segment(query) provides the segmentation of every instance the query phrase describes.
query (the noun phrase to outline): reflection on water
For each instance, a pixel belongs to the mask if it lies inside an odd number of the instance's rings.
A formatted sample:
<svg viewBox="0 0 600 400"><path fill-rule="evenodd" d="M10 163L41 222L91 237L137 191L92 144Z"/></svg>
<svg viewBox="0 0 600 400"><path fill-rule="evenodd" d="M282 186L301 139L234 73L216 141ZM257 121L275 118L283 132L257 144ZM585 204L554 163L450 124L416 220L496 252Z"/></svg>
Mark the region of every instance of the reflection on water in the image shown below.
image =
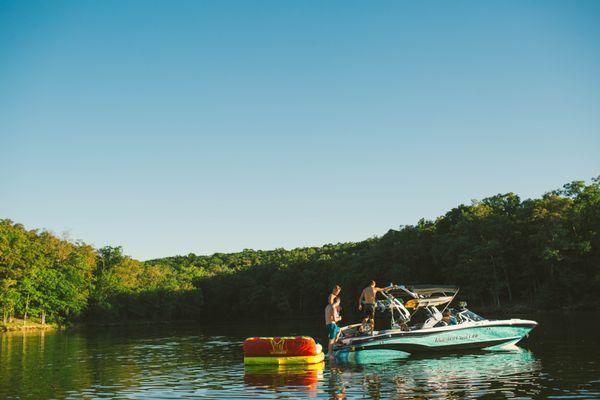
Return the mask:
<svg viewBox="0 0 600 400"><path fill-rule="evenodd" d="M474 354L447 355L435 357L397 357L391 352L380 353L376 351L360 352L351 362L336 365L344 385L351 388L358 386L365 387L371 398L378 398L394 396L403 397L422 395L428 398L443 397L455 397L460 398L478 397L490 394L496 394L500 385L504 397L535 396L539 394L537 379L541 365L531 352L518 348L513 350L500 352L481 352Z"/></svg>
<svg viewBox="0 0 600 400"><path fill-rule="evenodd" d="M592 329L576 329L576 322L569 322L572 329L564 330L564 320L544 322L524 346L510 351L482 352L407 357L401 353L382 351L360 352L344 362L324 363L306 367L273 367L263 366L243 367L242 340L260 330L254 326L216 327L212 329L193 327L129 329L108 329L92 332L44 332L0 335L0 399L103 398L151 399L182 398L371 398L543 398L550 397L573 398L600 398L600 357L597 336ZM303 322L301 328L269 326L269 330L284 332L300 331L317 336L323 330L319 324L313 328Z"/></svg>
<svg viewBox="0 0 600 400"><path fill-rule="evenodd" d="M362 397L367 396L374 399L394 397L404 398L422 395L428 398L466 398L497 394L500 385L503 397L531 397L540 395L537 379L541 366L540 362L527 350L516 348L510 351L455 355L448 355L440 357L413 357L399 356L392 351L369 351L356 353L352 361L330 365L327 382L323 382L325 391L331 398ZM256 369L247 367L245 371L245 382L250 389L259 388L269 388L275 392L296 391L304 391L310 397L318 397L317 385L322 378L322 363L316 366L300 367L289 369L278 367Z"/></svg>
<svg viewBox="0 0 600 400"><path fill-rule="evenodd" d="M326 364L322 362L317 364L311 365L285 366L251 365L245 366L244 377L244 382L250 389L270 389L277 393L283 388L292 391L304 392L309 397L316 397L317 393L317 388L319 381L323 379L323 372Z"/></svg>

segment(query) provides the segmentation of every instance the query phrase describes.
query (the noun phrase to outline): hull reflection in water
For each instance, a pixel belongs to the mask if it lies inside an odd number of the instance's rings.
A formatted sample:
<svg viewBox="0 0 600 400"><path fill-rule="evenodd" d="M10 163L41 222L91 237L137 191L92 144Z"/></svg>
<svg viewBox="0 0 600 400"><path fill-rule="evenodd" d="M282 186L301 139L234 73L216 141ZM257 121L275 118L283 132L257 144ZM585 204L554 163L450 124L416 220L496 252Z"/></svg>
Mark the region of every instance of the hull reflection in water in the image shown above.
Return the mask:
<svg viewBox="0 0 600 400"><path fill-rule="evenodd" d="M494 351L481 351L476 353L450 354L435 357L429 356L417 356L386 350L373 350L350 353L344 361L337 360L337 368L341 371L345 387L360 384L369 387L370 395L379 396L392 393L410 395L425 389L430 390L434 388L445 393L464 394L468 393L468 397L476 397L497 392L497 384L501 384L506 395L535 395L539 390L539 374L541 364L531 352L515 346L512 350ZM355 376L363 376L363 382L353 382Z"/></svg>
<svg viewBox="0 0 600 400"><path fill-rule="evenodd" d="M316 364L304 365L246 365L244 371L244 384L253 388L264 388L279 391L282 387L290 390L306 392L310 394L316 395L318 382L323 377L324 361Z"/></svg>

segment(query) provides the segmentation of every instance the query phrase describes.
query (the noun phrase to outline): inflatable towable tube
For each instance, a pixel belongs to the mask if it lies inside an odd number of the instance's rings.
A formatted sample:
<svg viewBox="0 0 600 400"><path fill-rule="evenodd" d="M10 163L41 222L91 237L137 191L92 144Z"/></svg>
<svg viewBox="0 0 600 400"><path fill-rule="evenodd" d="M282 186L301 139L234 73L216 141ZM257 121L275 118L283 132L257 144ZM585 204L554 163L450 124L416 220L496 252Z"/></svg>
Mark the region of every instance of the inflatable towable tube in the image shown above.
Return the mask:
<svg viewBox="0 0 600 400"><path fill-rule="evenodd" d="M324 358L321 345L316 343L313 338L305 336L298 336L296 337L254 337L245 339L243 347L244 351L244 360L245 364L276 364L280 365L289 364L312 364L321 362Z"/></svg>

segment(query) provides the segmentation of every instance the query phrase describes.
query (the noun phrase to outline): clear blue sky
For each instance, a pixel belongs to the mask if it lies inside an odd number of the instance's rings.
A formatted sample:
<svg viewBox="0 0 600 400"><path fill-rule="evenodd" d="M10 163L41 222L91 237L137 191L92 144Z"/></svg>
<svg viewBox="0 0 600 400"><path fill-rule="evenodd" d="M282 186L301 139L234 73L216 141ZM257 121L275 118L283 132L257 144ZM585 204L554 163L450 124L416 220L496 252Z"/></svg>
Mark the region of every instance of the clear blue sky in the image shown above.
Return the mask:
<svg viewBox="0 0 600 400"><path fill-rule="evenodd" d="M429 2L277 1L72 1L0 1L0 215L34 228L46 228L98 246L122 245L127 253L141 259L180 254L236 251L244 248L267 249L361 240L422 218L435 218L458 204L510 190L524 197L537 196L574 179L588 179L600 173L600 1Z"/></svg>

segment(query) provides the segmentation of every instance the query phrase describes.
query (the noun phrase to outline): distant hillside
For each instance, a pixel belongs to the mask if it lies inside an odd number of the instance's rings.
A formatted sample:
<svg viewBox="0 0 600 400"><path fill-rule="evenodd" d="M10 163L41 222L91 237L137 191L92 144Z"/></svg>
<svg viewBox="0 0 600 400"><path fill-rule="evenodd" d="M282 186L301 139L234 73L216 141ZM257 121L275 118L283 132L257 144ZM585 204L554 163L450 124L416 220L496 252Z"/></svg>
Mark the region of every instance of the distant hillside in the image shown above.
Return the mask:
<svg viewBox="0 0 600 400"><path fill-rule="evenodd" d="M165 265L187 276L203 292L204 302L199 314L207 317L276 316L314 314L321 311L325 295L333 284L341 283L345 306L354 308L360 290L373 278L383 285L390 282L411 283L449 283L461 286L461 297L477 305L496 306L521 304L543 308L574 307L588 301L599 302L600 284L600 180L594 179L591 184L572 182L537 199L523 200L511 193L492 196L469 205L460 205L434 221L421 220L416 225L390 231L383 236L357 243L347 243L289 250L260 251L246 250L240 253L205 256L192 255L148 261L149 265Z"/></svg>
<svg viewBox="0 0 600 400"><path fill-rule="evenodd" d="M536 199L522 200L513 193L495 195L468 205L460 205L433 221L423 220L398 230L391 230L381 237L354 243L331 244L318 247L266 251L244 250L238 253L198 256L191 254L141 262L124 255L120 247L106 247L96 250L83 243L62 240L45 231L29 230L7 219L0 221L0 304L4 322L14 317L35 316L58 322L82 319L97 321L121 321L131 319L229 319L254 317L259 318L318 314L322 311L325 296L334 284L342 285L343 306L354 310L360 290L373 278L382 285L390 283L451 283L461 286L461 297L480 306L499 306L521 304L544 308L577 307L587 303L599 304L600 297L600 179L595 177L590 184L578 180Z"/></svg>

